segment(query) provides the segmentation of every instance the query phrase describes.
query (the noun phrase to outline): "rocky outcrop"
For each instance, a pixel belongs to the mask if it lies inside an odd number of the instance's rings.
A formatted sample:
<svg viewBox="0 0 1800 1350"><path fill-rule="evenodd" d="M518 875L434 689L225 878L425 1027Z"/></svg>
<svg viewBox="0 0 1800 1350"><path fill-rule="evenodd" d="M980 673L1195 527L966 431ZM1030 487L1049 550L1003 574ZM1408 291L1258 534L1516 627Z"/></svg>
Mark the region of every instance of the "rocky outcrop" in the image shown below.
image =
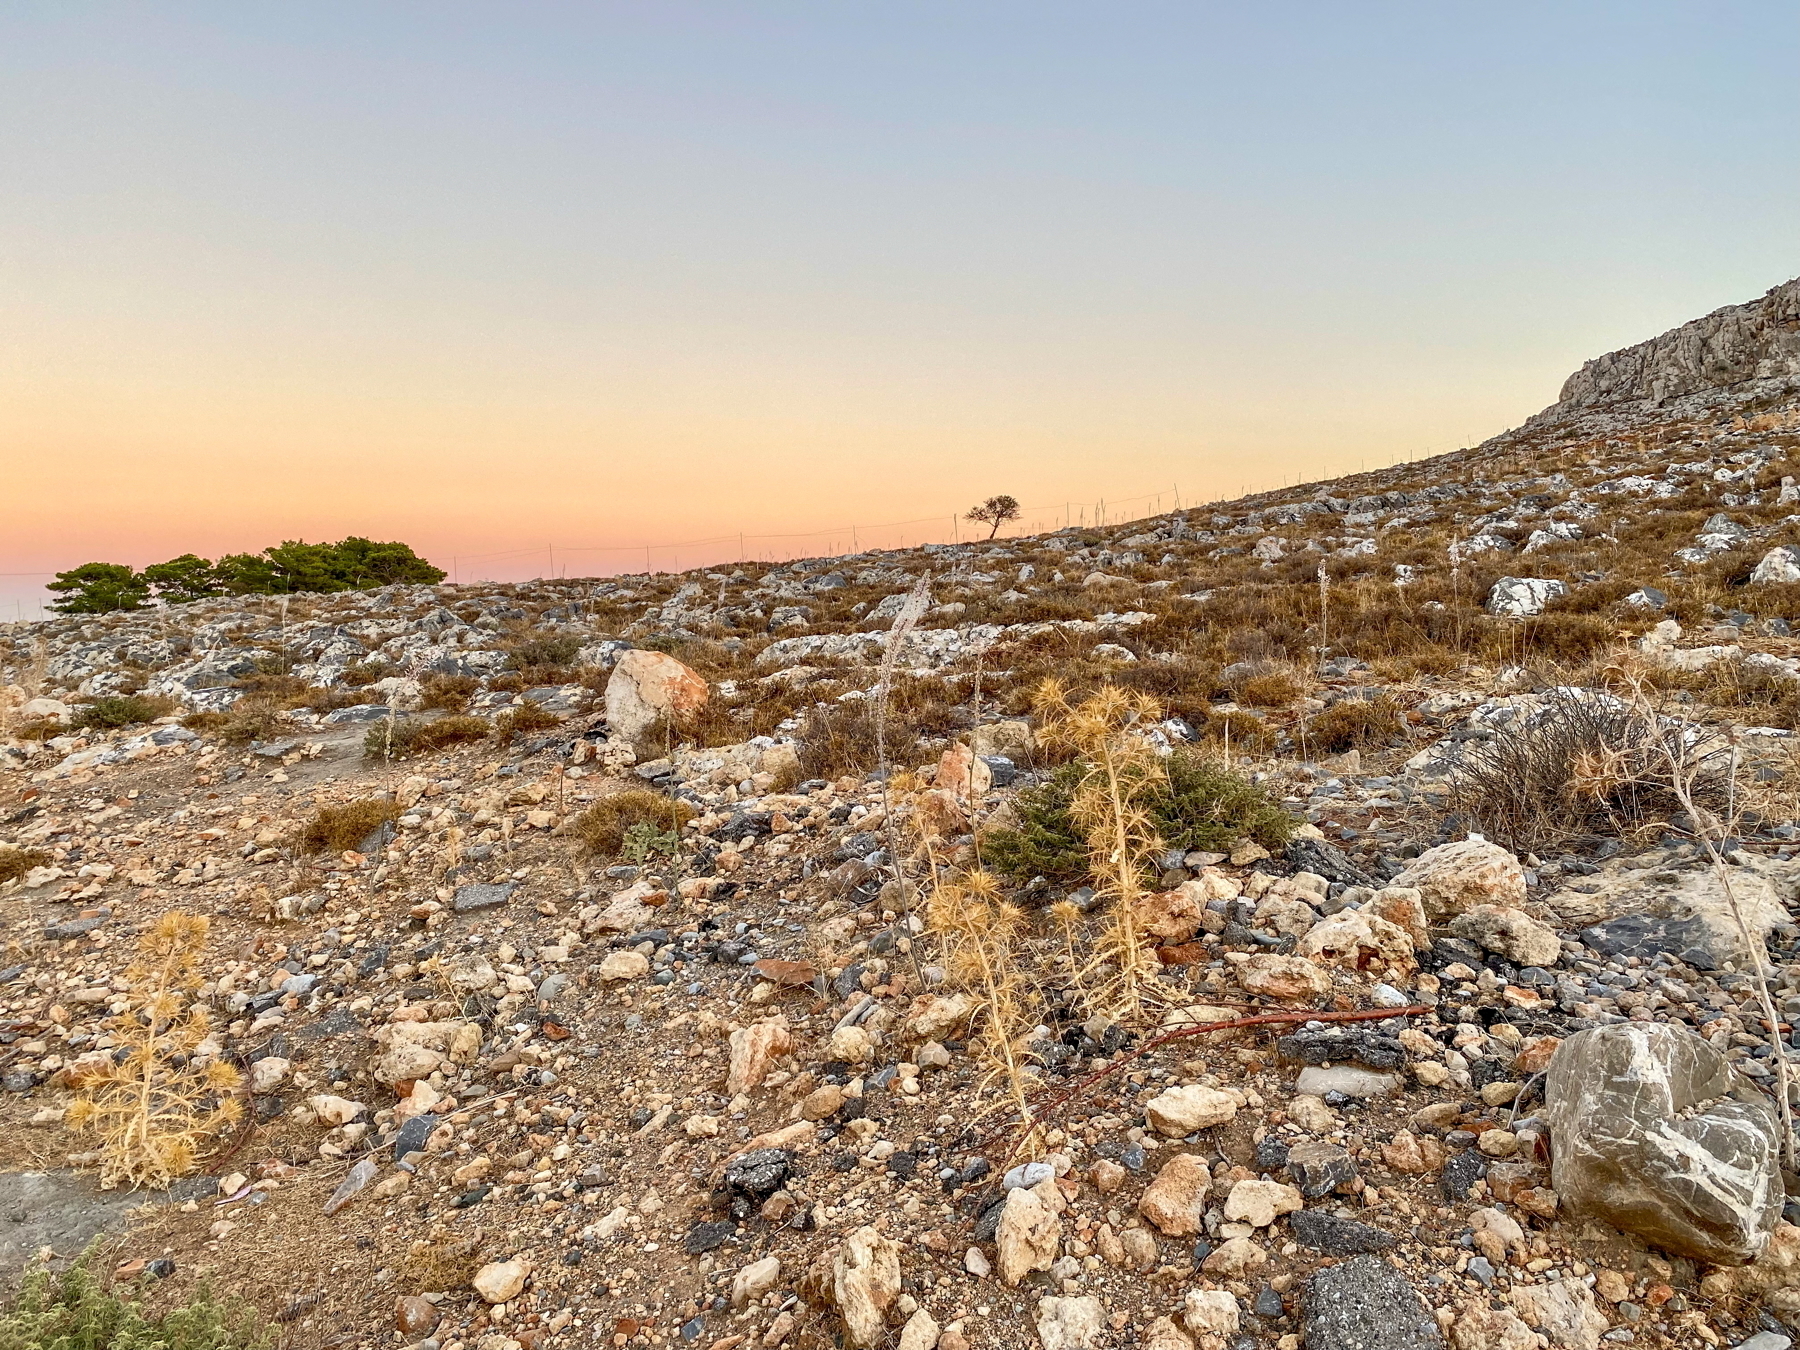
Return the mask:
<svg viewBox="0 0 1800 1350"><path fill-rule="evenodd" d="M1764 381L1800 382L1800 278L1776 286L1756 301L1724 307L1642 343L1589 360L1565 382L1556 405L1539 416L1543 418L1607 404L1642 401L1660 403L1668 399Z"/></svg>

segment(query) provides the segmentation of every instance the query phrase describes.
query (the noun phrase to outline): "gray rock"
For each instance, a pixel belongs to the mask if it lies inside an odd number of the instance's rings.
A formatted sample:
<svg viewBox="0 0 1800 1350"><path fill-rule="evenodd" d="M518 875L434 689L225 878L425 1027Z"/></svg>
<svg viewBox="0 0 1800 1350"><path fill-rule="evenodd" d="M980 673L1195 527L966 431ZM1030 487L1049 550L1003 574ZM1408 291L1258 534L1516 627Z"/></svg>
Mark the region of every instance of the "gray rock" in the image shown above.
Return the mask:
<svg viewBox="0 0 1800 1350"><path fill-rule="evenodd" d="M1669 1025L1635 1022L1580 1031L1560 1045L1547 1072L1545 1115L1553 1140L1553 1185L1570 1215L1602 1219L1674 1254L1721 1264L1743 1264L1761 1252L1780 1214L1783 1194L1777 1163L1778 1122L1769 1101L1700 1036Z"/></svg>
<svg viewBox="0 0 1800 1350"><path fill-rule="evenodd" d="M389 715L390 707L386 704L361 704L338 709L327 714L324 719L326 725L337 725L351 723L367 723L381 720Z"/></svg>
<svg viewBox="0 0 1800 1350"><path fill-rule="evenodd" d="M1306 1350L1442 1350L1443 1340L1434 1317L1408 1281L1398 1271L1375 1256L1362 1255L1316 1273L1307 1283L1302 1301Z"/></svg>
<svg viewBox="0 0 1800 1350"><path fill-rule="evenodd" d="M1286 1168L1303 1197L1310 1199L1324 1196L1355 1179L1359 1172L1355 1162L1343 1146L1325 1141L1304 1140L1293 1145L1288 1154Z"/></svg>
<svg viewBox="0 0 1800 1350"><path fill-rule="evenodd" d="M1550 601L1568 593L1567 584L1561 580L1536 578L1503 577L1494 584L1485 603L1489 613L1505 617L1527 617L1541 614Z"/></svg>
<svg viewBox="0 0 1800 1350"><path fill-rule="evenodd" d="M456 912L462 913L493 908L507 903L516 888L516 883L485 884L473 883L458 887L453 898L453 907Z"/></svg>
<svg viewBox="0 0 1800 1350"><path fill-rule="evenodd" d="M1288 1215L1288 1225L1296 1241L1310 1250L1331 1255L1351 1255L1371 1253L1392 1247L1398 1239L1392 1235L1370 1225L1339 1217L1322 1211L1300 1210Z"/></svg>

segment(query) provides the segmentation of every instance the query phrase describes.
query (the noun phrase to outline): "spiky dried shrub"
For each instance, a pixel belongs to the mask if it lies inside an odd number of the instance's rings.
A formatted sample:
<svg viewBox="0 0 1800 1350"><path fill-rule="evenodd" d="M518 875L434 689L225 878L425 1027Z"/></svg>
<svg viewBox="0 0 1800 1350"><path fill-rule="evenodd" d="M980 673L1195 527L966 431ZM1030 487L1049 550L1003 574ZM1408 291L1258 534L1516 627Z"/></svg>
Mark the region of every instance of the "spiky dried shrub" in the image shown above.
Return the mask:
<svg viewBox="0 0 1800 1350"><path fill-rule="evenodd" d="M400 758L434 752L458 744L484 739L496 729L486 719L470 715L452 715L429 720L420 718L387 719L371 724L365 735L364 752L366 757L374 759Z"/></svg>
<svg viewBox="0 0 1800 1350"><path fill-rule="evenodd" d="M208 930L207 918L170 910L140 938L138 956L127 972L126 1009L108 1022L114 1049L96 1065L83 1067L66 1119L71 1129L95 1131L100 1141L100 1185L163 1186L193 1171L203 1151L241 1118L240 1074L231 1064L197 1055L212 1026L207 1011L194 1000L202 982L201 961Z"/></svg>
<svg viewBox="0 0 1800 1350"><path fill-rule="evenodd" d="M939 940L949 981L978 999L979 1030L973 1041L991 1083L1003 1083L1028 1133L1033 1125L1028 1096L1036 1080L1026 1038L1040 1022L1041 1001L1037 988L1025 973L1021 950L1029 932L1025 913L1004 898L999 880L989 872L977 871L941 882L933 890L925 908L928 927Z"/></svg>
<svg viewBox="0 0 1800 1350"><path fill-rule="evenodd" d="M1159 964L1135 921L1137 903L1157 874L1153 858L1163 848L1148 803L1168 782L1163 758L1142 732L1160 719L1160 710L1147 695L1105 685L1079 703L1071 703L1061 685L1049 679L1039 689L1034 708L1041 722L1040 741L1076 752L1076 776L1069 816L1086 841L1097 897L1110 905L1109 919L1096 950L1096 979L1083 983L1095 1012L1136 1019Z"/></svg>
<svg viewBox="0 0 1800 1350"><path fill-rule="evenodd" d="M0 885L24 876L34 868L49 864L54 857L49 851L41 849L27 849L9 845L0 845Z"/></svg>
<svg viewBox="0 0 1800 1350"><path fill-rule="evenodd" d="M1483 832L1516 852L1551 852L1578 837L1597 833L1624 836L1665 823L1686 809L1671 779L1670 763L1681 763L1692 777L1686 789L1705 809L1724 811L1730 800L1727 747L1697 748L1691 743L1696 728L1599 690L1553 691L1538 712L1494 729L1489 740L1471 742L1452 784L1452 806Z"/></svg>
<svg viewBox="0 0 1800 1350"><path fill-rule="evenodd" d="M533 732L550 729L560 724L561 718L538 703L527 700L502 713L496 722L495 732L502 745L510 744L515 737Z"/></svg>
<svg viewBox="0 0 1800 1350"><path fill-rule="evenodd" d="M1349 750L1393 745L1405 735L1404 716L1399 706L1387 695L1372 699L1342 699L1318 713L1305 724L1305 738L1309 749L1316 754L1338 754Z"/></svg>

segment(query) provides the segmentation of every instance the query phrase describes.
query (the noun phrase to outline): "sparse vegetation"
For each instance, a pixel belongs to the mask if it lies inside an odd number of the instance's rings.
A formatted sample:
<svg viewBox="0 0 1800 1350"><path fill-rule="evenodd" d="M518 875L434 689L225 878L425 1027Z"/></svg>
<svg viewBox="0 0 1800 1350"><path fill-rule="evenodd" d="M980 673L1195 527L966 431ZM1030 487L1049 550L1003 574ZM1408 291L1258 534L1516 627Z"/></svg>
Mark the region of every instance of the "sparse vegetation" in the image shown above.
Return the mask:
<svg viewBox="0 0 1800 1350"><path fill-rule="evenodd" d="M168 910L140 938L137 959L127 971L127 1009L109 1021L114 1048L96 1060L84 1060L72 1077L76 1095L66 1114L70 1129L95 1131L100 1143L102 1186L161 1186L194 1170L204 1147L213 1144L241 1118L240 1075L231 1064L197 1054L212 1025L208 1014L195 998L204 980L201 963L209 926L206 917Z"/></svg>
<svg viewBox="0 0 1800 1350"><path fill-rule="evenodd" d="M495 731L502 744L509 744L518 736L559 726L562 719L539 704L528 699L506 710L497 719Z"/></svg>
<svg viewBox="0 0 1800 1350"><path fill-rule="evenodd" d="M1026 976L1021 948L1028 926L1023 911L1003 897L998 879L986 871L977 871L939 884L926 904L927 923L940 944L950 983L973 994L980 1004L975 1015L980 1027L973 1041L990 1081L1002 1082L1027 1129L1032 1121L1028 1094L1037 1081L1026 1039L1040 1020L1042 1000L1035 985Z"/></svg>
<svg viewBox="0 0 1800 1350"><path fill-rule="evenodd" d="M54 857L48 850L32 848L21 848L10 845L0 845L0 885L18 879L37 867L50 865Z"/></svg>
<svg viewBox="0 0 1800 1350"><path fill-rule="evenodd" d="M234 1298L219 1299L204 1285L186 1302L167 1312L155 1312L105 1282L93 1269L100 1249L92 1248L58 1275L45 1264L34 1264L26 1273L18 1293L0 1319L0 1350L269 1350L277 1338L251 1306Z"/></svg>
<svg viewBox="0 0 1800 1350"><path fill-rule="evenodd" d="M1009 495L1001 494L990 497L968 511L965 518L972 521L991 525L989 539L994 538L1002 525L1018 519L1022 510L1017 499Z"/></svg>
<svg viewBox="0 0 1800 1350"><path fill-rule="evenodd" d="M689 804L650 789L633 788L613 793L599 799L572 822L571 830L589 852L601 857L622 857L630 834L635 827L646 826L659 834L678 833L698 812Z"/></svg>
<svg viewBox="0 0 1800 1350"><path fill-rule="evenodd" d="M389 797L361 799L348 803L320 808L299 834L298 842L306 851L339 853L357 849L371 834L400 815L398 806Z"/></svg>
<svg viewBox="0 0 1800 1350"><path fill-rule="evenodd" d="M1311 718L1305 726L1305 741L1313 754L1339 754L1349 750L1392 745L1405 735L1405 721L1401 709L1390 697L1381 696L1373 699L1346 698L1334 703Z"/></svg>
<svg viewBox="0 0 1800 1350"><path fill-rule="evenodd" d="M169 699L137 695L118 695L98 698L76 710L71 723L74 728L109 730L148 722L170 714L177 706Z"/></svg>
<svg viewBox="0 0 1800 1350"><path fill-rule="evenodd" d="M372 723L365 734L364 753L369 758L403 758L438 751L454 745L484 739L494 731L493 725L483 718L470 715L453 715L434 719L416 718L394 718Z"/></svg>

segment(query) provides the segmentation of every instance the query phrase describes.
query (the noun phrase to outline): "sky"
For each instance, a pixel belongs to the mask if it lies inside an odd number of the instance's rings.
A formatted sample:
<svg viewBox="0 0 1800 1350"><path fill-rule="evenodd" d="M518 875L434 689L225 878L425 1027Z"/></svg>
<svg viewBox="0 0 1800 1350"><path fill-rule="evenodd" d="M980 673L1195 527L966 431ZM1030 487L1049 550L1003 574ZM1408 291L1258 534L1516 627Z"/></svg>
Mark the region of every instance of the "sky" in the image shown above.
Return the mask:
<svg viewBox="0 0 1800 1350"><path fill-rule="evenodd" d="M30 615L47 572L91 560L145 563L355 534L409 541L460 579L597 574L951 538L959 511L995 492L1020 498L1030 527L1143 514L1473 444L1547 405L1579 363L1800 275L1800 9L1789 3L1420 2L794 3L43 3L15 0L0 10L0 567L0 609Z"/></svg>

